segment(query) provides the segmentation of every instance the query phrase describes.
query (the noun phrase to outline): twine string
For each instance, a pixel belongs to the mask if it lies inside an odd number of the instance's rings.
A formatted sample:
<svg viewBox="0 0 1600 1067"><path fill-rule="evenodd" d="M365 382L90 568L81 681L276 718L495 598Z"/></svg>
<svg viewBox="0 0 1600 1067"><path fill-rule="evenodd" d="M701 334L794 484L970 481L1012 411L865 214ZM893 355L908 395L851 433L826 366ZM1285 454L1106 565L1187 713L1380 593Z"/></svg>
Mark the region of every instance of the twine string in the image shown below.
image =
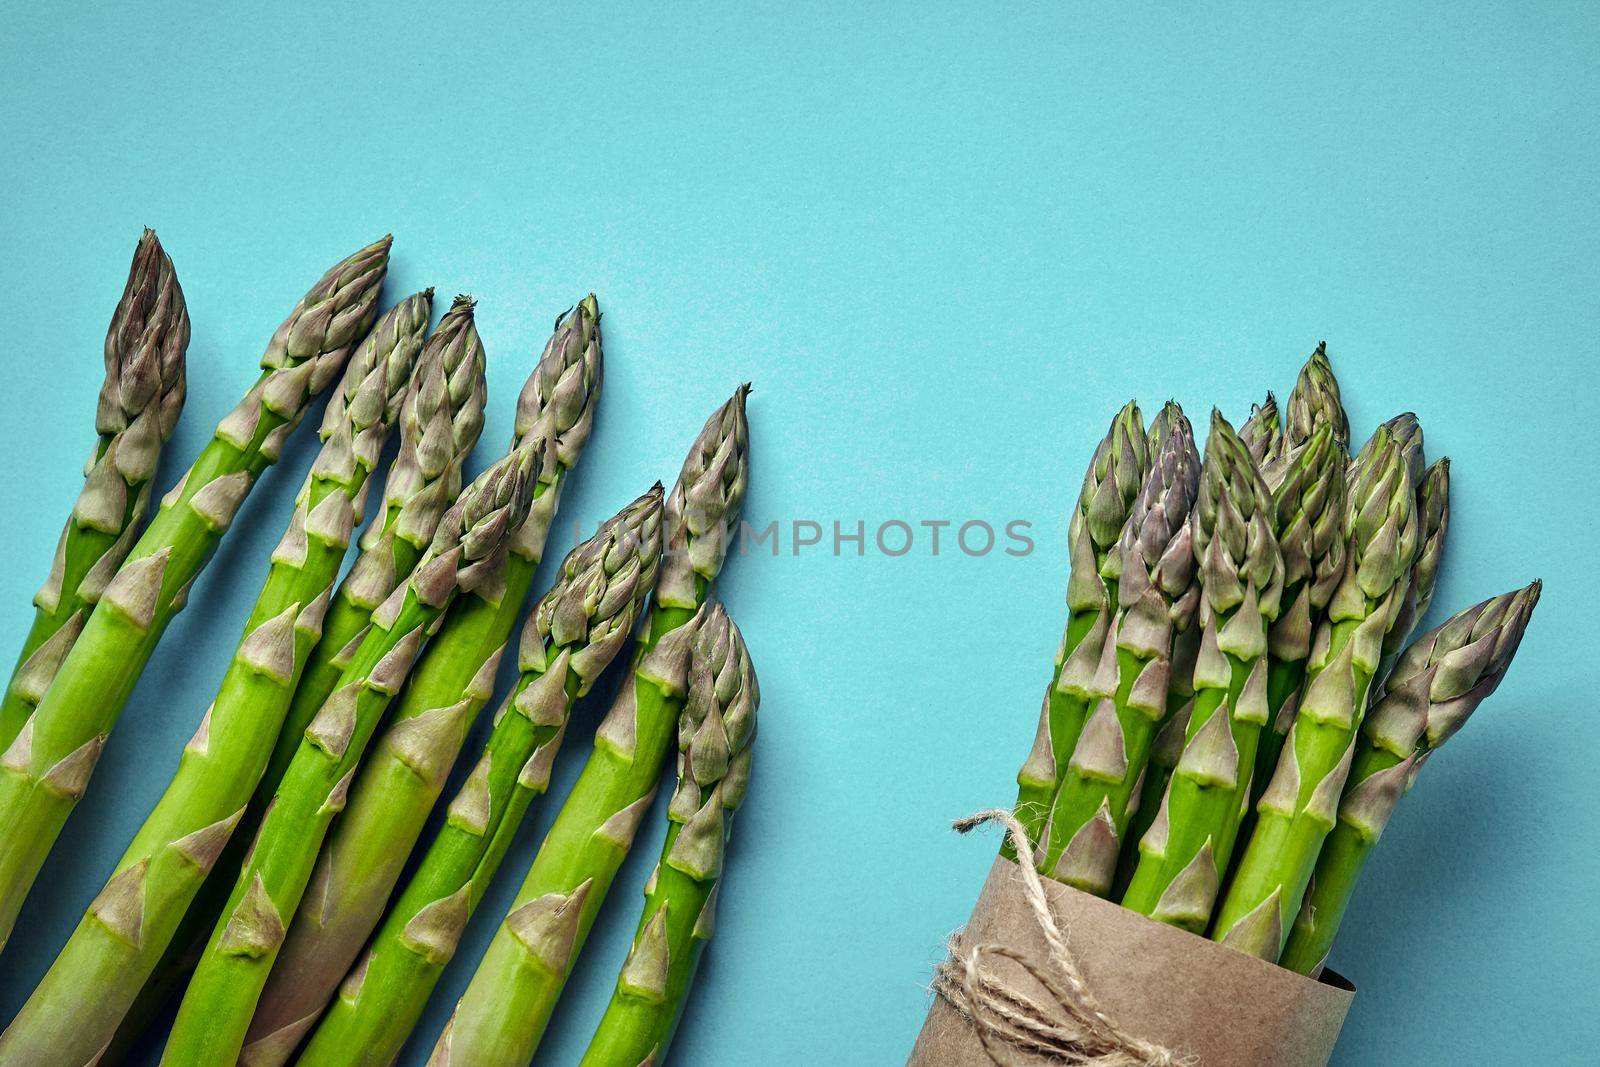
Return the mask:
<svg viewBox="0 0 1600 1067"><path fill-rule="evenodd" d="M1042 962L997 943L971 943L960 933L949 938L949 956L936 967L933 990L971 1022L991 1062L1001 1067L1024 1062L1013 1054L1027 1053L1077 1067L1192 1067L1192 1059L1126 1032L1104 1011L1085 980L1046 895L1042 879L1032 863L1018 862L1024 897L1048 949ZM991 822L1003 825L1019 857L1030 857L1034 850L1025 829L1009 811L992 808L956 822L954 828L963 834ZM1032 995L1003 978L991 961L1003 960L1026 973L1046 996Z"/></svg>

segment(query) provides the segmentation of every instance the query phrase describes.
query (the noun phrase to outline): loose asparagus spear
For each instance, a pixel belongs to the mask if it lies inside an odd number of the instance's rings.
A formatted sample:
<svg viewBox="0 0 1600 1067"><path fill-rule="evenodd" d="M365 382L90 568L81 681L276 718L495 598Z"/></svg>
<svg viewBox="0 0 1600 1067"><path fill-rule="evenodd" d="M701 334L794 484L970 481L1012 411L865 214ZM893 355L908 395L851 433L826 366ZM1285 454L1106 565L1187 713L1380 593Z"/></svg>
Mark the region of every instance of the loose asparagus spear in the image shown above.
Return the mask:
<svg viewBox="0 0 1600 1067"><path fill-rule="evenodd" d="M1188 626L1198 598L1189 514L1197 496L1199 461L1188 420L1179 413L1161 442L1107 569L1117 584L1118 612L1109 627L1100 661L1087 687L1093 695L1093 709L1065 768L1053 808L1040 871L1060 881L1102 896L1109 891L1128 818L1128 809L1166 711L1174 633Z"/></svg>
<svg viewBox="0 0 1600 1067"><path fill-rule="evenodd" d="M1322 850L1305 904L1295 922L1280 963L1306 975L1319 973L1363 868L1401 795L1410 788L1424 761L1463 725L1476 707L1496 689L1507 671L1540 595L1540 582L1477 604L1416 640L1405 652L1385 687L1385 694L1367 714L1335 827Z"/></svg>
<svg viewBox="0 0 1600 1067"><path fill-rule="evenodd" d="M711 583L718 573L739 515L747 480L746 385L712 415L693 447L666 505L666 548L648 625L635 654L632 673L598 729L592 754L541 846L511 910L493 939L434 1052L436 1067L526 1064L533 1056L574 961L657 788L683 706L688 654Z"/></svg>
<svg viewBox="0 0 1600 1067"><path fill-rule="evenodd" d="M484 354L475 326L471 298L458 296L427 340L399 415L400 446L386 479L382 509L360 541L362 552L332 597L319 640L312 649L246 811L133 1006L127 1012L115 1046L126 1045L178 993L193 970L230 895L247 850L309 723L335 686L343 668L359 646L373 610L412 572L445 511L461 491L462 469L481 433L485 395Z"/></svg>
<svg viewBox="0 0 1600 1067"><path fill-rule="evenodd" d="M191 333L185 301L173 268L154 231L146 228L137 246L125 287L108 331L104 348L106 372L96 415L97 445L86 469L84 486L61 535L50 575L34 598L35 616L0 705L0 750L8 748L44 695L93 606L130 549L144 520L160 451L174 429L185 399L185 354Z"/></svg>
<svg viewBox="0 0 1600 1067"><path fill-rule="evenodd" d="M1132 400L1119 411L1093 454L1068 529L1070 570L1067 591L1068 621L1057 653L1051 682L1044 698L1033 748L1017 775L1019 788L1015 811L1034 842L1039 840L1058 786L1058 771L1070 756L1089 709L1084 687L1098 660L1115 598L1115 581L1104 576L1105 561L1114 548L1143 480L1148 464L1146 431L1138 405ZM1009 837L1002 845L1002 853L1011 856Z"/></svg>
<svg viewBox="0 0 1600 1067"><path fill-rule="evenodd" d="M521 524L528 508L540 451L529 446L498 461L465 490L442 519L429 550L410 578L373 614L370 630L341 676L339 685L313 720L263 822L183 1000L162 1063L177 1065L232 1063L238 1057L253 1009L283 940L286 924L300 900L330 822L344 806L353 774L381 716L400 687L428 634L458 590L496 577L509 530Z"/></svg>
<svg viewBox="0 0 1600 1067"><path fill-rule="evenodd" d="M387 1067L403 1047L532 801L545 791L573 704L624 645L654 585L660 558L662 496L659 484L606 523L597 535L566 557L557 581L527 621L519 648L521 677L501 711L475 770L450 805L449 814L364 955L345 980L298 1061L300 1067L356 1064Z"/></svg>
<svg viewBox="0 0 1600 1067"><path fill-rule="evenodd" d="M741 634L718 605L700 628L689 663L689 690L679 728L678 785L668 812L669 826L661 857L646 887L643 916L614 993L581 1063L595 1067L657 1063L665 1058L702 953L713 932L725 850L734 813L743 800L748 784L760 691Z"/></svg>
<svg viewBox="0 0 1600 1067"><path fill-rule="evenodd" d="M383 513L362 536L359 556L330 603L322 639L314 649L256 794L248 822L257 822L297 750L301 735L334 689L344 669L359 646L374 610L409 576L428 547L443 514L462 490L462 469L477 442L483 425L486 392L484 351L475 325L473 300L458 295L429 338L419 388L408 399L401 421L402 445L385 483Z"/></svg>
<svg viewBox="0 0 1600 1067"><path fill-rule="evenodd" d="M1278 612L1285 572L1274 532L1272 496L1247 445L1214 410L1191 527L1201 587L1199 652L1193 674L1195 696L1182 752L1153 825L1137 846L1142 856L1122 903L1137 912L1200 933L1206 929L1227 867L1242 806L1247 803L1257 741L1267 719L1267 628Z"/></svg>
<svg viewBox="0 0 1600 1067"><path fill-rule="evenodd" d="M1321 341L1304 366L1290 395L1285 415L1285 441L1288 448L1300 446L1310 439L1321 425L1331 426L1335 446L1342 451L1348 448L1349 438L1348 419L1342 405L1340 390L1327 355L1325 342Z"/></svg>
<svg viewBox="0 0 1600 1067"><path fill-rule="evenodd" d="M408 298L384 315L350 361L337 397L329 404L321 432L324 444L296 501L295 510L220 689L183 754L172 782L35 992L0 1040L0 1063L93 1062L105 1048L238 821L277 731L299 673L314 642L386 433L397 412L428 324L431 293Z"/></svg>
<svg viewBox="0 0 1600 1067"><path fill-rule="evenodd" d="M546 454L527 519L511 536L501 575L457 596L398 702L394 715L354 781L350 802L319 857L312 880L253 1018L244 1053L253 1067L282 1064L314 1022L383 916L384 908L476 716L491 695L499 658L525 602L545 545L567 471L576 463L588 436L600 390L601 344L597 304L592 294L561 318L519 400L513 448L538 438Z"/></svg>
<svg viewBox="0 0 1600 1067"><path fill-rule="evenodd" d="M1239 427L1238 434L1259 467L1264 470L1281 457L1287 446L1275 395L1269 390L1263 405L1252 405L1250 417Z"/></svg>
<svg viewBox="0 0 1600 1067"><path fill-rule="evenodd" d="M391 239L386 237L336 265L308 293L275 334L262 358L263 374L242 401L217 427L216 434L184 477L163 500L161 508L99 600L46 696L0 760L0 823L8 830L0 844L0 945L4 941L43 861L87 784L110 730L168 623L185 602L190 585L212 555L258 475L278 458L284 440L301 418L310 398L336 379L351 351L372 322L377 293L387 267Z"/></svg>
<svg viewBox="0 0 1600 1067"><path fill-rule="evenodd" d="M1404 601L1418 542L1415 494L1402 441L1386 423L1373 435L1353 465L1345 523L1348 565L1329 603L1328 619L1319 629L1310 658L1311 672L1274 777L1257 805L1258 818L1220 910L1212 937L1267 960L1277 960L1326 836L1335 823L1337 804L1349 771L1355 739L1384 640Z"/></svg>

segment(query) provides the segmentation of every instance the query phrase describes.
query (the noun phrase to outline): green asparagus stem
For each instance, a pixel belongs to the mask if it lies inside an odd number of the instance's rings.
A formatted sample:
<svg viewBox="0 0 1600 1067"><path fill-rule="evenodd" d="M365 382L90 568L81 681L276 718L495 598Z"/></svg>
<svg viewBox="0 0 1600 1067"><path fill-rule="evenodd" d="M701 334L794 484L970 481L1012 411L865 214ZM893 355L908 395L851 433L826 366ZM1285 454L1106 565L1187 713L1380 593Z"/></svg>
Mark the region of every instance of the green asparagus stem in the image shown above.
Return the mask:
<svg viewBox="0 0 1600 1067"><path fill-rule="evenodd" d="M567 471L576 463L588 435L600 389L601 345L597 304L592 294L560 319L520 397L513 447L538 438L546 455L527 520L512 534L501 576L458 595L398 701L394 714L356 777L350 799L318 861L309 890L296 916L256 1011L244 1051L251 1067L275 1067L284 1063L325 1006L383 916L383 910L478 713L491 696L496 669L539 565Z"/></svg>
<svg viewBox="0 0 1600 1067"><path fill-rule="evenodd" d="M402 889L366 953L344 981L297 1063L302 1067L356 1064L387 1067L403 1047L532 801L545 791L573 704L624 645L655 583L661 547L662 494L659 484L606 523L597 535L566 557L556 583L528 619L519 648L520 680L502 709L476 768L450 805L449 813L408 884Z"/></svg>
<svg viewBox="0 0 1600 1067"><path fill-rule="evenodd" d="M1303 687L1312 638L1325 615L1327 604L1344 570L1346 553L1343 529L1347 462L1345 439L1347 421L1338 398L1338 387L1321 345L1301 373L1288 403L1295 429L1286 433L1283 451L1262 469L1275 498L1275 528L1285 566L1285 588L1280 613L1269 632L1268 695L1271 727L1261 732L1252 782L1252 801L1258 800L1274 772Z"/></svg>
<svg viewBox="0 0 1600 1067"><path fill-rule="evenodd" d="M459 295L428 339L417 389L408 398L401 417L401 447L386 479L383 512L362 537L360 554L331 601L322 639L312 653L247 817L247 831L257 824L298 748L302 734L337 684L343 670L359 646L373 611L409 576L428 547L443 514L462 489L462 469L476 444L483 426L486 391L484 351L475 325L473 300Z"/></svg>
<svg viewBox="0 0 1600 1067"><path fill-rule="evenodd" d="M1192 525L1195 556L1201 583L1199 652L1193 674L1195 695L1182 752L1153 825L1137 846L1142 856L1122 903L1133 910L1194 932L1205 932L1226 873L1242 808L1247 802L1257 740L1269 717L1267 695L1267 630L1278 611L1285 572L1274 531L1273 499L1248 446L1214 410Z"/></svg>
<svg viewBox="0 0 1600 1067"><path fill-rule="evenodd" d="M1032 840L1039 840L1058 786L1058 770L1070 756L1088 711L1088 701L1082 690L1098 661L1115 596L1115 583L1104 576L1105 561L1114 548L1148 467L1146 433L1139 407L1132 400L1119 411L1091 459L1068 529L1070 570L1067 593L1068 621L1056 656L1052 678L1045 694L1032 751L1018 773L1019 790L1015 810ZM1002 853L1013 859L1009 838L1002 843Z"/></svg>
<svg viewBox="0 0 1600 1067"><path fill-rule="evenodd" d="M1267 960L1277 960L1328 832L1332 829L1373 675L1378 667L1383 641L1404 600L1418 545L1415 494L1401 437L1384 423L1365 446L1350 470L1349 506L1344 521L1349 563L1330 601L1327 621L1320 627L1310 657L1310 674L1274 777L1257 805L1258 819L1218 915L1213 938Z"/></svg>
<svg viewBox="0 0 1600 1067"><path fill-rule="evenodd" d="M718 606L699 630L690 660L688 694L679 726L678 784L668 812L668 830L660 860L645 889L645 910L613 995L581 1063L595 1067L657 1063L664 1061L702 953L715 928L715 914L731 821L747 790L760 695L742 635Z"/></svg>
<svg viewBox="0 0 1600 1067"><path fill-rule="evenodd" d="M436 1067L495 1067L526 1064L532 1057L599 908L657 788L676 734L687 683L687 659L712 582L718 573L738 518L748 476L745 386L712 415L692 449L665 507L666 548L648 625L635 654L632 671L598 730L591 756L546 837L508 915L496 933L434 1052Z"/></svg>
<svg viewBox="0 0 1600 1067"><path fill-rule="evenodd" d="M1342 405L1340 390L1326 353L1326 342L1321 342L1302 369L1290 396L1285 415L1285 443L1288 448L1298 447L1309 440L1320 426L1326 425L1331 428L1335 446L1342 451L1348 448L1349 438L1348 419Z"/></svg>
<svg viewBox="0 0 1600 1067"><path fill-rule="evenodd" d="M1275 395L1269 391L1263 404L1253 405L1249 419L1239 427L1238 434L1258 467L1264 470L1271 464L1280 459L1287 446Z"/></svg>
<svg viewBox="0 0 1600 1067"><path fill-rule="evenodd" d="M1199 461L1188 420L1179 413L1162 439L1114 553L1108 556L1106 574L1117 583L1118 611L1110 623L1099 662L1086 686L1094 706L1065 769L1054 803L1039 869L1055 879L1102 896L1110 890L1133 796L1166 710L1175 634L1189 626L1198 598L1189 514L1197 496Z"/></svg>
<svg viewBox="0 0 1600 1067"><path fill-rule="evenodd" d="M0 1040L0 1063L93 1062L106 1047L238 821L280 725L299 672L318 637L321 621L386 435L396 415L429 321L430 293L408 298L384 315L350 361L338 394L329 405L320 435L325 442L297 499L295 510L220 689L183 754L173 780L34 994Z"/></svg>
<svg viewBox="0 0 1600 1067"><path fill-rule="evenodd" d="M360 540L361 553L333 596L318 641L308 659L249 805L134 1005L127 1012L115 1048L127 1044L179 992L194 967L231 892L245 854L310 721L327 698L364 635L372 611L412 572L446 509L461 491L462 469L481 433L485 395L484 354L474 323L472 300L459 295L427 340L399 415L400 447L385 481L382 510Z"/></svg>
<svg viewBox="0 0 1600 1067"><path fill-rule="evenodd" d="M191 332L186 306L173 266L153 231L146 228L136 248L126 285L110 326L104 346L106 373L95 418L98 440L87 467L83 489L62 532L49 577L34 598L35 616L0 704L0 752L9 747L42 698L93 607L132 546L146 514L160 451L175 427L185 399L185 355Z"/></svg>
<svg viewBox="0 0 1600 1067"><path fill-rule="evenodd" d="M300 901L330 823L343 808L356 767L382 715L407 674L428 634L458 591L498 575L509 531L525 519L540 451L531 445L498 461L466 489L442 519L429 550L411 576L373 613L370 630L341 676L339 684L310 725L264 820L181 1004L162 1062L171 1065L208 1065L235 1062L256 1003L283 939L287 921Z"/></svg>
<svg viewBox="0 0 1600 1067"><path fill-rule="evenodd" d="M300 419L311 397L335 381L352 349L371 324L378 290L387 267L391 239L387 237L334 266L309 292L275 334L262 359L263 375L232 413L225 417L193 466L163 500L162 507L105 590L43 700L0 760L0 823L7 831L0 845L0 945L4 941L43 861L87 784L108 735L165 628L185 602L191 584L212 555L258 475L278 459L284 440Z"/></svg>
<svg viewBox="0 0 1600 1067"><path fill-rule="evenodd" d="M1423 763L1466 722L1477 706L1498 687L1513 658L1540 594L1540 582L1475 605L1418 639L1406 650L1386 685L1384 695L1367 714L1336 824L1322 850L1305 904L1295 922L1280 963L1303 974L1319 974L1363 868L1401 795L1408 791Z"/></svg>

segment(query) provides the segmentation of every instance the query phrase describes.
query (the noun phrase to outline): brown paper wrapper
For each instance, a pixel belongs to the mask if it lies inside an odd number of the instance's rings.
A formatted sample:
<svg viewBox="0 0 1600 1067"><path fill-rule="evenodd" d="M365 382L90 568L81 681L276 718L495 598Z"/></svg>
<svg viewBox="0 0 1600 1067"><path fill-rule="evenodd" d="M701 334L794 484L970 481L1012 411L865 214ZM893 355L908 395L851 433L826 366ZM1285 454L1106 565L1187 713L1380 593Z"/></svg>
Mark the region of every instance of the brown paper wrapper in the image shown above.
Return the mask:
<svg viewBox="0 0 1600 1067"><path fill-rule="evenodd" d="M1196 1058L1199 1067L1326 1067L1355 992L1351 983L1329 971L1315 981L1047 879L1044 888L1085 980L1105 1012L1126 1032ZM996 942L1044 962L1047 949L1035 917L1024 900L1021 878L1015 862L1002 858L995 862L963 935L969 943ZM909 1059L908 1067L962 1067L992 1063L971 1023L937 995ZM1013 1050L1010 1062L1042 1067L1060 1062ZM1018 970L1018 987L1033 992L1031 982Z"/></svg>

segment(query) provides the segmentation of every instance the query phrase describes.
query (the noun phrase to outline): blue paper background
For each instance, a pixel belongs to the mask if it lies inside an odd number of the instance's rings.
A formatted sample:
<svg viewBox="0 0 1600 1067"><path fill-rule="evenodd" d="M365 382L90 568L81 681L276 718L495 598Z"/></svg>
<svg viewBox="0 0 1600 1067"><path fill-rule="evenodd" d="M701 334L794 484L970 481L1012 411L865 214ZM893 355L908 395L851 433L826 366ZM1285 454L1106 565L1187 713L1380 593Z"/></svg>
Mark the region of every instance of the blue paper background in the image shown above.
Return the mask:
<svg viewBox="0 0 1600 1067"><path fill-rule="evenodd" d="M0 289L7 307L0 339L0 646L19 642L91 439L101 339L141 223L156 226L176 262L194 320L188 408L163 470L170 482L255 375L254 359L284 312L329 262L389 229L397 235L389 299L425 285L477 294L493 399L479 466L509 434L513 397L554 315L591 286L606 308L607 389L596 433L561 514L588 527L676 466L705 415L741 379L754 379L752 520L823 523L823 546L733 559L722 588L759 665L766 693L757 774L736 835L719 927L675 1052L682 1064L898 1063L919 1027L941 938L967 915L993 844L955 838L949 819L1011 798L1062 617L1064 517L1103 422L1129 394L1242 416L1268 386L1285 395L1302 358L1326 336L1359 438L1397 409L1419 412L1431 454L1453 456L1454 521L1433 617L1541 575L1546 595L1509 681L1403 805L1367 875L1334 961L1361 985L1338 1064L1588 1061L1600 1034L1591 988L1600 960L1597 758L1594 420L1600 7L1577 3L1324 4L1298 13L1252 5L822 4L756 15L741 5L355 5L1 4ZM17 1009L159 792L219 677L312 452L305 434L258 490L150 666L0 965L0 1021ZM575 1063L610 990L662 829L653 816L580 965L540 1062ZM1031 520L1039 547L1023 559L919 544L905 557L832 555L831 523ZM541 806L478 917L404 1062L420 1064L554 811ZM573 780L587 746L575 739L558 767L554 801Z"/></svg>

